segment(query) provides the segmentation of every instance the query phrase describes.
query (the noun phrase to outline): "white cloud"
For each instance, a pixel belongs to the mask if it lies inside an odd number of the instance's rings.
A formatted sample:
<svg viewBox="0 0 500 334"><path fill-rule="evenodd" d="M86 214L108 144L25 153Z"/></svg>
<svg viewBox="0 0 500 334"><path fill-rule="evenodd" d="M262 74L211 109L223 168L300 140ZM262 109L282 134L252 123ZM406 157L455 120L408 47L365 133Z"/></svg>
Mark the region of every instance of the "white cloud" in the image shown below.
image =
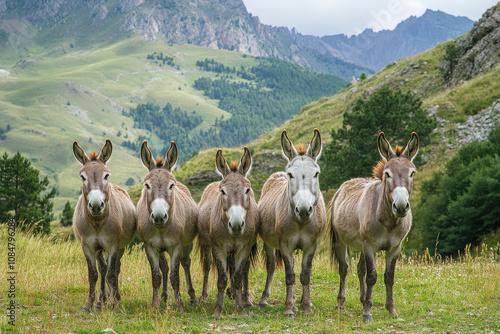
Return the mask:
<svg viewBox="0 0 500 334"><path fill-rule="evenodd" d="M357 34L370 27L376 31L383 29L393 29L398 23L412 15L421 16L427 9L440 10L453 15L465 16L477 21L487 9L496 4L493 0L373 0L346 0L342 1L336 0L243 0L249 12L258 17L262 23L277 26L295 27L300 33L320 36L344 33L348 35Z"/></svg>

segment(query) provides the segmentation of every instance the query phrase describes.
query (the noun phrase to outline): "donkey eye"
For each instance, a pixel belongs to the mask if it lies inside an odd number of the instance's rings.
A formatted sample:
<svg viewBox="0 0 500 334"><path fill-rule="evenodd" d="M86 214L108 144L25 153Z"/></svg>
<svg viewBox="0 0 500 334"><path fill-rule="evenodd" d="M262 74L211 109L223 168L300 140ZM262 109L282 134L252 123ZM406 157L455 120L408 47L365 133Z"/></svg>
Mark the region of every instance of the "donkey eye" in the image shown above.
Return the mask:
<svg viewBox="0 0 500 334"><path fill-rule="evenodd" d="M107 174L104 176L104 180L108 180L108 178L110 175L111 174Z"/></svg>
<svg viewBox="0 0 500 334"><path fill-rule="evenodd" d="M226 192L225 191L221 189L222 190L220 190L223 196L227 195L226 194Z"/></svg>
<svg viewBox="0 0 500 334"><path fill-rule="evenodd" d="M387 178L391 178L391 175L387 172L385 172L385 174Z"/></svg>
<svg viewBox="0 0 500 334"><path fill-rule="evenodd" d="M86 178L82 175L80 175L80 176L82 180L82 181L86 181Z"/></svg>
<svg viewBox="0 0 500 334"><path fill-rule="evenodd" d="M176 183L172 183L169 188L171 190L172 190L175 184Z"/></svg>
<svg viewBox="0 0 500 334"><path fill-rule="evenodd" d="M149 184L146 183L144 184L148 190L151 189L149 185Z"/></svg>
<svg viewBox="0 0 500 334"><path fill-rule="evenodd" d="M290 173L288 173L288 177L291 179L293 179L294 178L292 174Z"/></svg>
<svg viewBox="0 0 500 334"><path fill-rule="evenodd" d="M314 178L317 178L319 176L319 172L316 172L315 176L314 174Z"/></svg>
<svg viewBox="0 0 500 334"><path fill-rule="evenodd" d="M410 175L410 178L414 176L415 172L416 171L412 171Z"/></svg>
<svg viewBox="0 0 500 334"><path fill-rule="evenodd" d="M245 194L249 194L250 190L250 188L247 188L245 192Z"/></svg>

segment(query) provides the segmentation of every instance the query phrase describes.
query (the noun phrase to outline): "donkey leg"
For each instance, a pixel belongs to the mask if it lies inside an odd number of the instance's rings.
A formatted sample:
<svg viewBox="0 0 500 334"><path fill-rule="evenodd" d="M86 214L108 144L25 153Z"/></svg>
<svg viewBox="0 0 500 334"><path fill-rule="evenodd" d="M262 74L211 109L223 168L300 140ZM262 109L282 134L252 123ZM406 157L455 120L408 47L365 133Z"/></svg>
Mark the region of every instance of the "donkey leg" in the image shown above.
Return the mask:
<svg viewBox="0 0 500 334"><path fill-rule="evenodd" d="M286 280L286 294L285 311L284 313L285 317L294 317L293 311L295 299L294 292L295 275L294 270L293 254L283 242L280 246L280 251L283 257L284 262L285 266Z"/></svg>
<svg viewBox="0 0 500 334"><path fill-rule="evenodd" d="M303 309L305 314L309 314L311 310L312 305L310 295L310 278L312 270L312 263L316 248L316 242L314 242L308 247L307 247L303 253L302 270L300 276L303 291L301 303Z"/></svg>
<svg viewBox="0 0 500 334"><path fill-rule="evenodd" d="M377 280L377 276L375 258L375 254L371 246L367 241L363 241L363 254L365 258L367 274L366 272L366 283L367 287L365 300L363 302L363 321L366 322L372 321L371 311L372 303L372 295L374 286Z"/></svg>
<svg viewBox="0 0 500 334"><path fill-rule="evenodd" d="M106 262L104 258L103 251L101 250L96 254L99 273L101 277L100 286L100 293L97 304L96 305L96 309L100 310L105 304L107 300L106 291L106 278L107 266Z"/></svg>
<svg viewBox="0 0 500 334"><path fill-rule="evenodd" d="M230 299L234 299L235 297L235 290L233 278L234 278L235 266L235 260L234 255L229 255L227 259L227 264L229 271L229 279L230 285L226 290L226 294Z"/></svg>
<svg viewBox="0 0 500 334"><path fill-rule="evenodd" d="M242 268L243 282L243 293L242 291L244 306L247 307L253 307L253 304L251 300L251 296L249 284L249 278L250 262L250 258L246 258L248 259L244 262L243 270Z"/></svg>
<svg viewBox="0 0 500 334"><path fill-rule="evenodd" d="M202 256L203 260L202 264L204 277L203 275L203 281L202 292L200 298L200 302L205 302L208 296L208 285L209 273L211 268L212 262L212 255L211 248L209 247L202 247L201 253L202 252Z"/></svg>
<svg viewBox="0 0 500 334"><path fill-rule="evenodd" d="M117 310L119 308L119 304L120 296L118 288L117 261L120 251L118 242L109 250L108 257L108 266L106 276L106 280L110 289L110 294L109 299L113 308L113 309Z"/></svg>
<svg viewBox="0 0 500 334"><path fill-rule="evenodd" d="M161 252L160 254L159 252L159 264L162 276L162 286L161 301L168 303L168 276L169 268L168 263L166 259L165 252Z"/></svg>
<svg viewBox="0 0 500 334"><path fill-rule="evenodd" d="M357 266L358 277L360 286L360 300L361 304L363 304L366 298L366 286L365 282L366 276L366 264L365 257L363 253L361 253L360 256Z"/></svg>
<svg viewBox="0 0 500 334"><path fill-rule="evenodd" d="M235 267L232 285L234 286L234 290L235 310L237 312L242 312L244 309L242 301L242 294L243 272L243 268L248 258L248 252L243 252L235 262Z"/></svg>
<svg viewBox="0 0 500 334"><path fill-rule="evenodd" d="M264 248L266 255L266 263L267 275L265 288L262 294L261 301L260 299L259 306L264 309L267 305L271 292L271 287L274 274L276 266L276 259L275 250L271 247L264 243Z"/></svg>
<svg viewBox="0 0 500 334"><path fill-rule="evenodd" d="M82 248L87 262L88 272L89 289L89 293L87 301L82 309L84 311L90 311L93 307L95 299L95 288L98 278L98 271L97 271L95 255L94 253L89 247L82 244Z"/></svg>
<svg viewBox="0 0 500 334"><path fill-rule="evenodd" d="M217 285L218 291L213 318L220 318L223 307L223 302L224 294L227 284L227 258L226 254L222 254L217 247L213 248L214 259L215 259L218 272L218 278Z"/></svg>
<svg viewBox="0 0 500 334"><path fill-rule="evenodd" d="M182 245L180 244L174 248L170 254L171 264L171 268L170 279L172 287L174 293L174 297L177 309L180 312L184 312L182 301L180 294L179 283L180 283L179 276L180 258L182 254Z"/></svg>
<svg viewBox="0 0 500 334"><path fill-rule="evenodd" d="M384 280L386 288L386 303L385 307L389 312L392 317L398 317L395 309L395 305L393 297L393 289L395 270L396 263L401 249L401 243L399 246L390 252L386 252L386 267L384 275Z"/></svg>
<svg viewBox="0 0 500 334"><path fill-rule="evenodd" d="M121 248L123 249L120 249L116 262L116 269L117 285L118 287L119 281L119 277L121 270L121 259L124 253L125 249L126 248ZM121 295L119 293L118 295L118 301L122 300L121 299Z"/></svg>
<svg viewBox="0 0 500 334"><path fill-rule="evenodd" d="M344 303L346 299L346 280L349 268L349 254L347 246L338 240L335 245L334 253L339 266L339 274L340 278L339 289L337 300L338 304L338 309L344 310Z"/></svg>
<svg viewBox="0 0 500 334"><path fill-rule="evenodd" d="M190 270L191 262L190 252L191 253L193 246L191 243L190 245L184 246L182 250L182 252L181 263L184 270L186 282L187 290L190 297L190 303L195 306L198 305L198 300L196 296L194 288L192 284L191 274Z"/></svg>
<svg viewBox="0 0 500 334"><path fill-rule="evenodd" d="M150 264L151 269L152 281L153 294L152 299L152 308L158 307L160 303L159 294L159 290L161 283L162 279L162 275L160 273L159 263L160 261L160 256L158 252L152 247L145 243L145 249L148 260Z"/></svg>

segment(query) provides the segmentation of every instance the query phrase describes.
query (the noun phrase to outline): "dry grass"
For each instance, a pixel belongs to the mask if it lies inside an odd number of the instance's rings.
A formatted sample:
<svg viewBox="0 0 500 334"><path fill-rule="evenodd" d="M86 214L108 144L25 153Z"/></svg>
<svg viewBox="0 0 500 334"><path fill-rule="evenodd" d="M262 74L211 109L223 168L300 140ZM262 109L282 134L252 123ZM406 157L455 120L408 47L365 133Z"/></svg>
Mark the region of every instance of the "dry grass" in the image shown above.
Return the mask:
<svg viewBox="0 0 500 334"><path fill-rule="evenodd" d="M304 316L300 310L300 282L297 274L296 283L299 310L293 320L283 318L285 291L285 281L283 269L276 273L269 307L263 311L256 307L249 309L246 316L233 315L234 302L226 298L222 320L211 319L215 302L216 289L215 276L211 275L208 303L197 307L190 306L184 284L180 284L186 311L183 315L177 312L172 301L156 310L151 308L151 280L149 266L143 250L139 247L134 247L124 255L120 284L122 298L120 310L116 313L106 309L101 312L84 313L80 311L88 292L86 265L79 244L70 241L56 242L46 237L35 237L18 232L16 238L17 285L16 289L17 317L15 332L66 333L100 333L108 327L119 333L138 333L203 332L217 330L230 333L327 332L337 331L346 332L380 331L387 332L493 332L500 331L500 260L500 244L494 248L483 246L474 257L469 249L460 258L453 260L415 253L410 256L403 256L398 264L394 289L398 319L391 318L385 308L385 290L383 284L383 257L379 255L377 262L379 278L374 290L373 323L363 325L358 295L358 280L354 271L348 277L346 312L340 312L335 308L338 288L338 273L331 267L327 252L319 252L314 262L311 280L311 291L314 308L309 316ZM256 303L265 283L265 271L261 265L257 265L250 277L255 302ZM199 294L202 278L198 257L195 253L192 270L195 289ZM0 244L5 255L7 247L5 224L0 229ZM3 317L0 327L3 332L13 330ZM8 272L5 259L0 266L2 273ZM2 306L5 311L8 300L5 294L2 298ZM321 249L325 249L327 241L323 240ZM298 254L296 264L301 259ZM297 272L301 265L296 265Z"/></svg>

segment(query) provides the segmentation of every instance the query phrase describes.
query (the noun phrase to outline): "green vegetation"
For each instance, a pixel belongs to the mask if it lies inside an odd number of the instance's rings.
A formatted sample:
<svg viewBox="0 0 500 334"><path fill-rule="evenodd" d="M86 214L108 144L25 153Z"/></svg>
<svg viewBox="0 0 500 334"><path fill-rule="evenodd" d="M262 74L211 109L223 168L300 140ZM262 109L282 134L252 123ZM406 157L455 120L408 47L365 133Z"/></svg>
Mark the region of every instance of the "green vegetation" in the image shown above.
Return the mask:
<svg viewBox="0 0 500 334"><path fill-rule="evenodd" d="M252 79L251 83L239 80L235 81L235 77L228 75L214 79L206 78L201 78L195 81L194 88L204 91L204 94L212 99L219 100L219 108L228 111L233 116L229 119L220 119L208 130L200 133L205 143L205 147L230 146L242 145L275 127L299 112L301 106L320 97L333 94L345 84L343 80L325 74L313 73L293 64L273 59L260 59L259 65L233 73L229 67L206 60L197 64L198 66L219 72L228 70L239 78L245 80Z"/></svg>
<svg viewBox="0 0 500 334"><path fill-rule="evenodd" d="M212 319L217 288L215 275L211 274L209 280L209 295L207 303L194 307L189 304L184 279L181 272L181 294L186 313L177 313L170 284L168 302L153 310L150 305L152 294L150 268L144 250L137 245L123 255L119 284L121 296L120 311L114 312L108 309L86 313L80 311L88 295L87 267L80 245L74 241L52 241L50 237L42 237L18 232L16 236L16 259L18 267L16 292L17 316L15 333L35 332L52 333L100 333L109 327L118 333L202 333L207 331L268 333L309 332L329 333L334 332L483 332L488 333L498 330L500 311L498 307L500 245L489 247L483 245L478 251L467 249L456 261L431 256L427 253L402 255L397 265L394 295L398 317L391 318L385 308L385 291L383 275L384 257L379 255L376 262L378 280L373 293L373 323L363 324L359 296L359 284L355 269L348 273L346 311L336 310L336 297L339 279L337 271L330 265L328 252L318 251L314 259L311 280L311 295L314 306L310 315L303 315L300 305L301 289L299 279L300 265L296 266L297 313L294 319L284 319L285 274L283 269L276 271L269 306L263 311L257 306L265 281L265 263L259 263L250 272L250 286L255 306L245 311L246 316L234 314L234 301L225 297L223 318L216 320ZM198 254L194 251L191 271L195 290L199 296L203 278ZM7 228L0 225L0 247L7 250ZM3 316L0 322L0 331L12 330ZM3 273L7 272L7 261L1 261L0 269ZM359 255L351 253L354 265ZM295 262L300 263L300 253Z"/></svg>
<svg viewBox="0 0 500 334"><path fill-rule="evenodd" d="M442 59L446 62L446 66L443 68L439 68L442 72L443 77L446 82L448 82L451 78L453 74L453 71L458 62L459 58L459 50L456 46L454 41L445 45L445 51L444 55Z"/></svg>
<svg viewBox="0 0 500 334"><path fill-rule="evenodd" d="M53 218L52 212L53 204L51 200L56 194L56 189L45 192L49 183L47 176L40 180L39 175L39 171L31 166L31 162L25 158L19 152L10 159L6 152L0 159L0 222L6 222L11 218L23 229L29 229L35 233L42 233L46 234L50 233L50 222Z"/></svg>
<svg viewBox="0 0 500 334"><path fill-rule="evenodd" d="M146 58L146 59L150 60L154 60L156 64L157 63L161 62L164 65L168 65L173 67L175 66L174 59L174 58L163 54L163 52L162 52L158 54L155 52L152 53L154 54L148 54Z"/></svg>
<svg viewBox="0 0 500 334"><path fill-rule="evenodd" d="M370 176L372 168L380 158L378 151L374 147L379 133L384 132L389 141L393 146L408 142L411 132L417 132L421 139L419 144L423 146L430 142L429 135L436 125L435 121L427 116L425 112L421 107L422 101L409 93L403 93L398 90L392 90L386 86L374 92L367 100L361 98L357 99L351 111L345 114L342 127L336 131L332 130L332 141L324 150L320 160L320 164L322 169L321 182L322 189L337 187L346 180L356 177L366 177Z"/></svg>
<svg viewBox="0 0 500 334"><path fill-rule="evenodd" d="M420 228L423 240L423 245L444 255L456 255L457 250L461 250L468 244L478 245L483 237L490 232L497 232L500 226L500 126L497 126L490 134L487 142L473 142L462 147L454 157L447 163L445 171L435 173L430 180L423 182L421 198L419 208L415 213L415 219ZM437 248L433 247L438 239Z"/></svg>
<svg viewBox="0 0 500 334"><path fill-rule="evenodd" d="M60 224L63 227L72 226L73 222L72 220L73 218L74 211L74 207L72 207L69 201L67 201L61 215Z"/></svg>

